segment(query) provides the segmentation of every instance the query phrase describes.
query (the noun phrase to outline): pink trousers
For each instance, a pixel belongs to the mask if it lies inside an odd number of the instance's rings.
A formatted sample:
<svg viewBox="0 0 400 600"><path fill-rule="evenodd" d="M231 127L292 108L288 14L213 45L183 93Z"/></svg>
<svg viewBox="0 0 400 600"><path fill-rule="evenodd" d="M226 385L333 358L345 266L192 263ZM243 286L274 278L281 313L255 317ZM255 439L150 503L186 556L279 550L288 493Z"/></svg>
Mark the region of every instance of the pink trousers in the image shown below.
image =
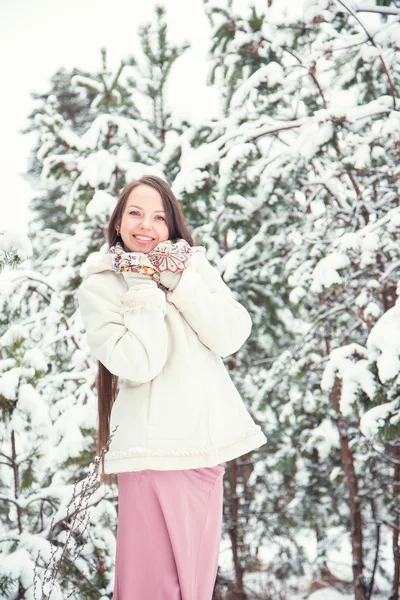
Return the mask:
<svg viewBox="0 0 400 600"><path fill-rule="evenodd" d="M115 578L113 600L212 600L218 565L220 543L222 531L223 493L223 476L226 470L222 464L214 467L180 470L145 470L134 472L118 473L118 517Z"/></svg>

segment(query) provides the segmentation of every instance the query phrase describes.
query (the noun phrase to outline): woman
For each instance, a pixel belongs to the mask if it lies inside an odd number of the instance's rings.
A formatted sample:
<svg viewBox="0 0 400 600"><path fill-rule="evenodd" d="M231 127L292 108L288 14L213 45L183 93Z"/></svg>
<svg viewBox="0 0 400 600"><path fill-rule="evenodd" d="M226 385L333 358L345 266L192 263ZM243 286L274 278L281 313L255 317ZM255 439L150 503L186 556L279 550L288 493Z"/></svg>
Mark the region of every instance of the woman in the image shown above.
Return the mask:
<svg viewBox="0 0 400 600"><path fill-rule="evenodd" d="M179 204L169 186L159 177L146 176L124 187L111 217L108 230L109 250L88 264L86 276L79 289L79 305L90 349L99 362L98 392L99 396L99 448L108 448L102 463L102 474L117 473L118 493L118 517L114 600L211 600L217 572L222 523L224 463L265 444L266 437L250 416L221 359L237 351L251 334L251 319L246 309L233 298L233 294L207 260L204 247L195 246ZM115 401L117 377L123 381Z"/></svg>

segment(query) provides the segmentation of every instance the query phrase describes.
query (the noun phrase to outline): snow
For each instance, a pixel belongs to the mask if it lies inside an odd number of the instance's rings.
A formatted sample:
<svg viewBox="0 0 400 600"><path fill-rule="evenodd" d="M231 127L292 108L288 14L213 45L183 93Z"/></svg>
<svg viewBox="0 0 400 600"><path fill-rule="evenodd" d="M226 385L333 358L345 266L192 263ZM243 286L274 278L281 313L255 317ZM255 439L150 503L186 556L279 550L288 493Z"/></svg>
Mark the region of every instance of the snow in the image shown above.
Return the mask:
<svg viewBox="0 0 400 600"><path fill-rule="evenodd" d="M52 424L49 415L47 404L44 399L30 383L21 383L18 396L18 410L26 416L29 416L31 425L35 432L40 433L43 431L44 435L48 436L52 428ZM9 426L12 430L12 421Z"/></svg>
<svg viewBox="0 0 400 600"><path fill-rule="evenodd" d="M356 151L353 158L352 163L356 169L363 169L367 167L370 163L370 150L369 145L365 144L359 146ZM349 158L346 158L346 161L349 162Z"/></svg>
<svg viewBox="0 0 400 600"><path fill-rule="evenodd" d="M339 451L339 445L337 428L330 419L324 419L319 426L310 431L307 438L307 442L303 445L310 450L315 449L317 450L319 458L323 461L327 460L332 450Z"/></svg>
<svg viewBox="0 0 400 600"><path fill-rule="evenodd" d="M191 194L195 192L207 179L209 175L206 171L202 171L196 168L186 173L182 171L178 174L173 183L172 187L174 194L178 197L185 193Z"/></svg>
<svg viewBox="0 0 400 600"><path fill-rule="evenodd" d="M10 369L6 372L0 377L0 395L4 396L7 400L15 400L19 383L20 373L20 369L17 367Z"/></svg>
<svg viewBox="0 0 400 600"><path fill-rule="evenodd" d="M371 400L374 396L376 391L376 384L372 373L369 369L369 361L361 357L367 357L367 350L358 344L354 343L340 347L331 351L328 362L324 370L321 382L321 389L329 393L333 388L337 376L341 381L341 390L340 407L344 416L350 415L354 410L354 403L360 391L364 391Z"/></svg>
<svg viewBox="0 0 400 600"><path fill-rule="evenodd" d="M21 262L32 257L32 244L27 236L16 230L9 229L4 232L0 233L0 264L7 261L7 256L16 256Z"/></svg>
<svg viewBox="0 0 400 600"><path fill-rule="evenodd" d="M180 163L181 168L171 185L175 195L179 197L185 193L193 193L208 176L205 168L211 161L218 160L219 154L218 146L214 143L204 144L197 148L193 148L190 143L190 131L181 137L181 145L182 155Z"/></svg>
<svg viewBox="0 0 400 600"><path fill-rule="evenodd" d="M77 167L81 173L79 179L80 185L84 186L88 184L91 188L96 188L102 184L108 182L111 178L112 173L115 169L116 165L115 157L103 148L86 157L82 157L78 159Z"/></svg>
<svg viewBox="0 0 400 600"><path fill-rule="evenodd" d="M109 193L103 190L96 190L91 201L87 204L86 208L86 212L89 218L97 218L101 220L108 219L116 205L116 199L112 197Z"/></svg>
<svg viewBox="0 0 400 600"><path fill-rule="evenodd" d="M80 75L76 75L71 78L71 85L82 86L87 87L98 92L98 93L103 92L105 88L104 84L99 82L99 81L92 78Z"/></svg>
<svg viewBox="0 0 400 600"><path fill-rule="evenodd" d="M232 172L237 165L237 163L249 156L255 149L253 144L247 143L242 144L238 143L228 150L225 157L220 160L219 169L219 186L220 190L224 190L228 185L232 176Z"/></svg>
<svg viewBox="0 0 400 600"><path fill-rule="evenodd" d="M309 596L308 596L307 600L354 600L354 595L344 595L337 590L336 589L327 587L327 588L320 589L314 592Z"/></svg>
<svg viewBox="0 0 400 600"><path fill-rule="evenodd" d="M101 141L106 139L109 134L110 127L116 126L118 133L118 137L125 142L129 143L130 147L135 148L140 142L140 135L145 136L147 140L155 149L159 148L160 144L159 140L143 122L126 118L118 115L103 114L96 117L88 129L81 137L80 146L81 149L94 150L99 147Z"/></svg>
<svg viewBox="0 0 400 600"><path fill-rule="evenodd" d="M225 282L229 282L236 274L237 276L238 269L243 259L241 250L235 249L227 253L221 258L220 263L221 274L223 274Z"/></svg>
<svg viewBox="0 0 400 600"><path fill-rule="evenodd" d="M395 306L382 315L372 329L368 337L367 344L371 360L376 360L379 378L382 383L386 383L396 377L400 371L400 301L397 300Z"/></svg>
<svg viewBox="0 0 400 600"><path fill-rule="evenodd" d="M126 165L126 176L127 180L135 180L140 178L145 175L156 175L162 179L166 180L165 172L160 164L154 164L150 166L145 164L134 161ZM121 164L121 160L118 160L118 166L124 166Z"/></svg>
<svg viewBox="0 0 400 600"><path fill-rule="evenodd" d="M0 567L0 574L7 575L13 579L20 580L23 587L28 588L33 585L33 572L34 562L26 549L21 547L10 554L6 555L2 554L2 561Z"/></svg>
<svg viewBox="0 0 400 600"><path fill-rule="evenodd" d="M300 286L296 286L296 287L292 289L289 295L289 302L293 304L298 304L303 298L307 296L307 290L304 288Z"/></svg>
<svg viewBox="0 0 400 600"><path fill-rule="evenodd" d="M30 367L34 368L38 372L46 372L48 369L48 365L47 360L40 348L33 348L35 349L30 349L25 352L23 359L23 363L26 367Z"/></svg>
<svg viewBox="0 0 400 600"><path fill-rule="evenodd" d="M333 135L334 131L332 123L329 121L320 123L317 116L316 122L309 122L302 125L296 142L292 145L291 150L293 154L299 154L306 159L310 159L316 155L320 150L321 146L322 146L330 141Z"/></svg>
<svg viewBox="0 0 400 600"><path fill-rule="evenodd" d="M361 59L368 61L371 77L378 78L372 50L361 42L364 34L354 31L353 19L348 19L348 30L335 25L336 5L327 1L257 3L266 16L260 30L253 31L246 19L250 9L247 0L236 0L233 7L216 0L207 4L228 9L239 29L210 59L210 67L221 62L214 86L225 100L234 92L224 117L202 123L201 142L198 127L184 125L175 110L170 118L174 128L162 141L153 131L151 102L146 103L145 119L120 116L122 93L114 89L115 114L102 113L102 96L113 76L73 78L73 86L92 88L96 95L86 127L78 129L57 114L58 99L51 98L36 123L42 133L38 158L43 165L42 185L61 189L55 206L70 216L70 232L36 231L37 269L18 269L2 277L1 302L8 320L1 330L0 395L17 402L8 421L0 425L9 440L9 427L14 427L18 461L36 452L34 485L17 499L22 507L33 510L42 494L53 501L55 518L64 518L72 492L67 483L76 480L92 447L96 415L95 369L76 307L76 286L91 259L104 255L107 245L100 239L95 253L86 261L115 206L116 184L149 173L175 178L171 186L191 214L199 242L233 291L233 297L249 306L253 321L252 339L234 358L232 373L260 422L267 428L273 452L260 450L251 477L253 486L245 543L264 560L264 573L246 573L246 582L253 584L268 572L274 584L279 569L305 569L280 580L280 585L305 589L325 552L329 569L338 577L351 578L351 552L345 486L339 455L339 437L328 395L337 380L341 389L340 407L349 423L357 423L361 404L373 406L361 418L361 433L373 438L387 421L395 424L400 418L396 392L400 370L398 306L382 314L398 283L400 259L398 248L400 220L396 194L398 130L399 119L390 96L378 96L387 86L378 81L373 102L364 102ZM116 497L106 501L100 501L90 514L90 532L97 549L104 550L108 589L99 590L99 596L109 597L115 547ZM351 445L360 479L361 494L370 483L367 461L381 460L364 451L367 444L356 424L351 431ZM257 44L264 37L259 65L243 59L243 44ZM90 543L84 549L78 566L86 574L97 555ZM328 587L308 595L313 600L347 597ZM341 49L350 43L354 51L347 66L335 72L337 62L347 57ZM232 576L230 543L222 545L227 575ZM32 559L35 541L21 536L18 541ZM367 513L364 538L373 545L374 527ZM361 191L363 205L346 171L350 164ZM1 464L1 479L12 488L12 474ZM44 521L38 538L49 534L50 520L43 510ZM320 499L311 506L307 493L314 484ZM299 17L310 35L297 36ZM315 80L320 84L327 108L314 110L323 103ZM317 523L322 540L316 540L312 524ZM245 487L240 479L236 493L241 498ZM151 79L144 77L136 86L142 89ZM10 507L9 518L15 523L15 506ZM286 467L294 467L288 483ZM316 80L309 76L315 66ZM67 540L64 532L56 542Z"/></svg>
<svg viewBox="0 0 400 600"><path fill-rule="evenodd" d="M312 277L311 291L315 293L322 293L324 289L330 288L333 285L342 283L342 278L338 271L349 266L350 260L346 254L338 252L333 252L320 260L314 269Z"/></svg>
<svg viewBox="0 0 400 600"><path fill-rule="evenodd" d="M0 343L3 347L10 346L18 343L23 340L29 339L29 330L24 326L19 324L15 324L10 326L6 332L2 335L0 339Z"/></svg>
<svg viewBox="0 0 400 600"><path fill-rule="evenodd" d="M397 400L389 402L374 407L370 409L361 417L360 424L360 430L366 437L373 438L376 436L381 428L387 421L390 416L398 413L400 407L399 402Z"/></svg>
<svg viewBox="0 0 400 600"><path fill-rule="evenodd" d="M66 127L63 127L58 133L58 135L69 147L74 148L78 150L80 150L80 140L79 136ZM44 154L47 152L43 151L40 153Z"/></svg>
<svg viewBox="0 0 400 600"><path fill-rule="evenodd" d="M382 312L382 311L379 305L375 302L372 301L368 303L363 312L364 316L365 319L371 318L376 319L381 316Z"/></svg>
<svg viewBox="0 0 400 600"><path fill-rule="evenodd" d="M253 88L256 88L267 81L269 87L273 87L276 85L283 83L284 77L284 73L282 68L276 61L272 61L256 71L246 80L244 80L234 93L231 100L233 106L240 106L246 99Z"/></svg>

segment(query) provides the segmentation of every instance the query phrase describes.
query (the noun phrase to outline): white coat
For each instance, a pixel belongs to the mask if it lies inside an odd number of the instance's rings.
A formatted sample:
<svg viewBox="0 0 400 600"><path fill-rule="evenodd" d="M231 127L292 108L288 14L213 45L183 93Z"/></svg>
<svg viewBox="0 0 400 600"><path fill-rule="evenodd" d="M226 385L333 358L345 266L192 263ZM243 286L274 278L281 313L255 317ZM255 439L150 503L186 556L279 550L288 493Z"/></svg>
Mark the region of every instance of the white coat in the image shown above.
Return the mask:
<svg viewBox="0 0 400 600"><path fill-rule="evenodd" d="M147 469L168 470L210 467L233 459L261 446L268 440L249 414L221 358L237 352L250 335L252 324L247 309L234 299L232 292L206 258L204 247L195 246L187 266L173 291L163 292L149 276L138 277L131 273L115 273L112 268L113 255L103 254L89 264L78 293L80 312L91 352L108 370L124 380L111 411L110 432L117 426L105 459L105 473L112 473Z"/></svg>

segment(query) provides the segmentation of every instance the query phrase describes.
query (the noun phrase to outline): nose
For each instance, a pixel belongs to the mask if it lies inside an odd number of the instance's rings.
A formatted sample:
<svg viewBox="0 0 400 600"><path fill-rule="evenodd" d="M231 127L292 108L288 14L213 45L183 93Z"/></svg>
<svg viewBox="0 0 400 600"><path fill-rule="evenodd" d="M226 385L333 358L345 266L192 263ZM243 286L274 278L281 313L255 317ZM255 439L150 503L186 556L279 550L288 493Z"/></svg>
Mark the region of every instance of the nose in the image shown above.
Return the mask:
<svg viewBox="0 0 400 600"><path fill-rule="evenodd" d="M151 217L147 215L148 216L143 216L143 217L140 224L140 228L144 230L148 230L152 228L151 227L150 223Z"/></svg>

